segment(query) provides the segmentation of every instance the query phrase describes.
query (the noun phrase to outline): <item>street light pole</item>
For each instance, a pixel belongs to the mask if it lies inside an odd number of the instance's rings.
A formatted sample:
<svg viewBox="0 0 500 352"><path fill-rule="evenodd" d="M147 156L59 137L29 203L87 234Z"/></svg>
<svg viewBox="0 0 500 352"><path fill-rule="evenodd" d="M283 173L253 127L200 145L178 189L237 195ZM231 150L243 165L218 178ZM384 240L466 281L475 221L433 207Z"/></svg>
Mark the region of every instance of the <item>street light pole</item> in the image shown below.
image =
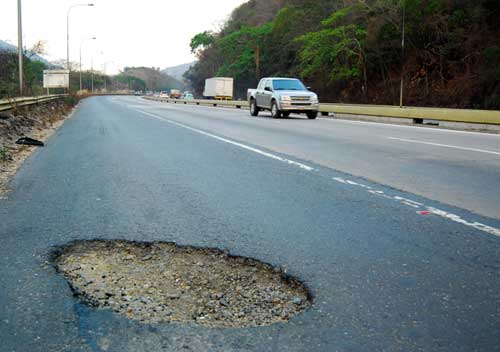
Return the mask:
<svg viewBox="0 0 500 352"><path fill-rule="evenodd" d="M104 81L104 91L107 92L107 76L106 71L108 70L106 70L108 62L109 63L114 63L114 61L110 60L112 61L105 61L103 64Z"/></svg>
<svg viewBox="0 0 500 352"><path fill-rule="evenodd" d="M22 11L21 0L18 0L18 49L19 71L19 92L20 96L23 96L24 92L24 79L23 75L24 71L23 66L23 52L22 29Z"/></svg>
<svg viewBox="0 0 500 352"><path fill-rule="evenodd" d="M94 93L94 78L93 61L93 55L91 58L91 91L93 95Z"/></svg>
<svg viewBox="0 0 500 352"><path fill-rule="evenodd" d="M94 40L97 38L95 37L90 37L92 38L87 38L82 40L80 44L80 61L79 65L80 77L80 91L82 91L82 46L86 39L87 40Z"/></svg>
<svg viewBox="0 0 500 352"><path fill-rule="evenodd" d="M104 73L104 91L107 92L107 81L106 70L106 66L107 62L106 61L103 65Z"/></svg>
<svg viewBox="0 0 500 352"><path fill-rule="evenodd" d="M69 39L69 23L70 13L73 8L83 6L89 6L91 7L95 5L92 3L88 3L90 4L76 4L69 7L67 13L67 69L70 70L70 58Z"/></svg>

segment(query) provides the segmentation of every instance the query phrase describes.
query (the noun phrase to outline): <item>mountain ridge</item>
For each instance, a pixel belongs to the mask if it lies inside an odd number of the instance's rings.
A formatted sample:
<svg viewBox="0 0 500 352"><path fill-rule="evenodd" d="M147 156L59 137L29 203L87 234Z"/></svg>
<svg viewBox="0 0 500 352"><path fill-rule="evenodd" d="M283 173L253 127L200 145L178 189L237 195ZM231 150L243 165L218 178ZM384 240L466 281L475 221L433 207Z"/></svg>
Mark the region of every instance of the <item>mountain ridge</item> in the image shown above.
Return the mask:
<svg viewBox="0 0 500 352"><path fill-rule="evenodd" d="M184 81L184 76L183 78L184 73L188 71L192 66L196 64L196 61L191 62L178 65L165 68L160 71L180 81Z"/></svg>
<svg viewBox="0 0 500 352"><path fill-rule="evenodd" d="M24 50L25 55L27 56L32 60L38 61L43 63L47 65L48 66L52 66L52 64L47 60L41 56L28 50ZM5 41L1 40L0 41L0 51L6 52L17 53L18 51L18 47Z"/></svg>

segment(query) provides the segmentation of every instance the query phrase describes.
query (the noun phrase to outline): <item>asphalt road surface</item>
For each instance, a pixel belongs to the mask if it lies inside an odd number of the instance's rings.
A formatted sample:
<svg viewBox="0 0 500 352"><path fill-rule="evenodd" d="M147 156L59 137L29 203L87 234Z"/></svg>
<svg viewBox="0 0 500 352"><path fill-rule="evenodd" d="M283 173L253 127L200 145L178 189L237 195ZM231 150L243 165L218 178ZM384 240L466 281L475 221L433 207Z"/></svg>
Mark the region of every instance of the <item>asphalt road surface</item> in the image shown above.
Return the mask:
<svg viewBox="0 0 500 352"><path fill-rule="evenodd" d="M0 200L0 351L496 351L500 343L500 136L320 119L312 121L302 118L273 120L263 113L261 118L251 118L246 111L157 103L133 97L103 97L84 100L74 114L50 140L27 160L12 182L8 200ZM313 307L285 324L254 328L218 329L176 324L146 325L137 323L108 311L89 308L74 298L68 285L49 263L51 250L74 240L94 238L173 241L179 244L225 248L233 254L255 258L281 267L307 284L314 297Z"/></svg>

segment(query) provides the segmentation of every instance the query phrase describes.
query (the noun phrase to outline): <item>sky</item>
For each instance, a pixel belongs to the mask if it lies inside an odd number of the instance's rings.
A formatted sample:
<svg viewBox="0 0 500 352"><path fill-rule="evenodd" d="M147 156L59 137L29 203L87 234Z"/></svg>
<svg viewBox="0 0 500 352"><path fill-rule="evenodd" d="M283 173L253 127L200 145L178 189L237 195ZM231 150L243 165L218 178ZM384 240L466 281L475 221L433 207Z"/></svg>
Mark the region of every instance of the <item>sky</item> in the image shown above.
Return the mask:
<svg viewBox="0 0 500 352"><path fill-rule="evenodd" d="M82 49L82 66L88 69L92 60L96 70L103 70L106 63L106 73L116 73L125 66L140 66L165 68L193 61L194 57L190 52L189 41L195 34L208 30L217 30L228 18L233 9L247 0L142 0L138 1L126 0L89 0L88 3L95 3L94 7L82 6L72 8L70 12L70 61L79 62L80 45ZM23 32L23 46L29 48L38 41L45 41L48 60L66 59L66 22L68 7L86 2L67 0L22 0ZM17 0L1 0L0 9L0 39L17 46ZM96 40L87 39L95 36Z"/></svg>

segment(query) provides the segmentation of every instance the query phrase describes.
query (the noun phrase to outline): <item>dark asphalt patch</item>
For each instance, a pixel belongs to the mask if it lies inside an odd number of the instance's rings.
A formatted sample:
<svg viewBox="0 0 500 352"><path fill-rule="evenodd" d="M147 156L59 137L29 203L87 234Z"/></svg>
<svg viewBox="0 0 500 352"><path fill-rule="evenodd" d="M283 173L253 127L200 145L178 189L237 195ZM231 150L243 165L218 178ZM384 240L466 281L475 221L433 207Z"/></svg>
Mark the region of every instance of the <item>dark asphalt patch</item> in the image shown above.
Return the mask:
<svg viewBox="0 0 500 352"><path fill-rule="evenodd" d="M285 322L311 306L311 297L306 287L298 280L283 273L281 269L249 258L231 256L226 252L215 249L180 247L173 243L159 242L143 243L120 240L77 241L58 250L53 259L59 272L65 276L75 294L92 307L110 309L131 319L145 323L192 322L211 327L235 327L262 326Z"/></svg>

